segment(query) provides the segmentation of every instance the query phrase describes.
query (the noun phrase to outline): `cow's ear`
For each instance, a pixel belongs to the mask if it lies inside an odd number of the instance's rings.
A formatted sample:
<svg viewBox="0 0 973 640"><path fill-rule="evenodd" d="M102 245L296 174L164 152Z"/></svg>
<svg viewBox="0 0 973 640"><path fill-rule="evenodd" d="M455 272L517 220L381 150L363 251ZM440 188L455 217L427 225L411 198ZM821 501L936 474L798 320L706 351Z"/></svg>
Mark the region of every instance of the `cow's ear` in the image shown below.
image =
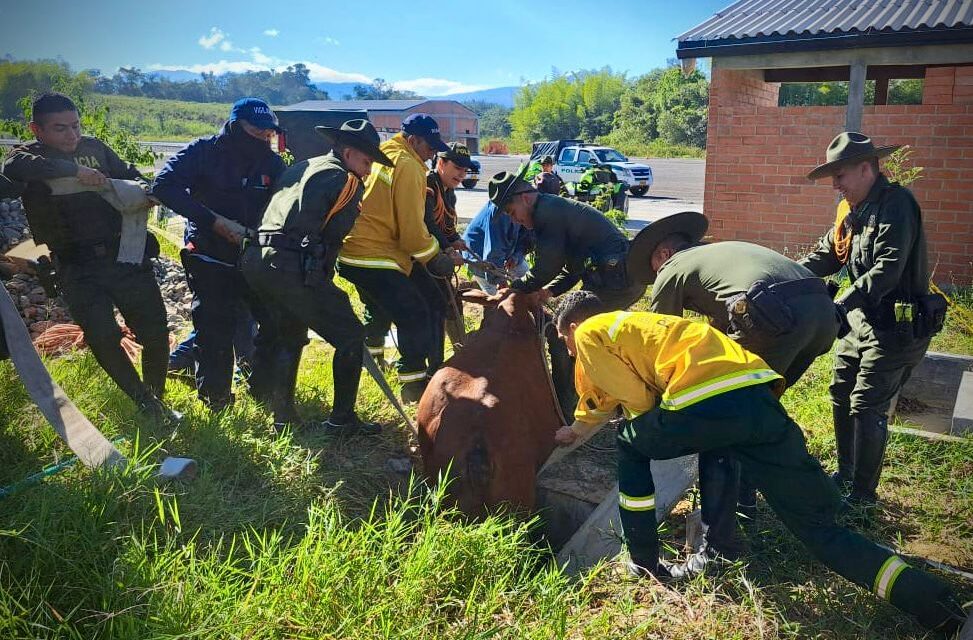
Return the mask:
<svg viewBox="0 0 973 640"><path fill-rule="evenodd" d="M461 297L464 302L490 307L496 307L498 303L497 299L492 299L492 296L481 290L473 289L462 292Z"/></svg>

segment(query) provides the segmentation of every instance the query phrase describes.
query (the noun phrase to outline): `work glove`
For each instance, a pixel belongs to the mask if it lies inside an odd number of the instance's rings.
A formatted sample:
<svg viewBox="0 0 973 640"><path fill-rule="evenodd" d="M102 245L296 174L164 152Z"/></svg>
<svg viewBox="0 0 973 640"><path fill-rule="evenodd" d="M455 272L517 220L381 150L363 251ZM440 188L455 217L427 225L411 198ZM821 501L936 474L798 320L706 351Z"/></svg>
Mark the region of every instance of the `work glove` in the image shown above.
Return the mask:
<svg viewBox="0 0 973 640"><path fill-rule="evenodd" d="M440 252L427 262L425 266L429 273L435 277L444 278L452 276L454 267L453 261L449 256L444 253Z"/></svg>

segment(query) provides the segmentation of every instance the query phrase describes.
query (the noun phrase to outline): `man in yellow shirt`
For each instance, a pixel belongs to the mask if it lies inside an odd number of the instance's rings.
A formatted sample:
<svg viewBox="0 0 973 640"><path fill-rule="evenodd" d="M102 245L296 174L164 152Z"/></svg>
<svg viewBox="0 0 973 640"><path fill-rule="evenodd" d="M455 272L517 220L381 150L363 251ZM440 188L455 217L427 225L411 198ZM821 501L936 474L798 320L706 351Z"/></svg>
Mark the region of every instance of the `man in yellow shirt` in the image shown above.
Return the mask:
<svg viewBox="0 0 973 640"><path fill-rule="evenodd" d="M396 323L400 358L397 367L403 402L418 401L431 375L429 358L434 338L432 316L427 301L441 295L433 276L444 277L451 274L455 262L442 252L438 242L429 232L424 224L427 162L438 152L449 149L441 139L436 121L426 114L412 114L403 121L401 132L380 145L381 150L394 164L393 168L374 163L366 180L360 215L344 241L338 260L339 274L354 284L367 309L366 336L382 342L389 321Z"/></svg>
<svg viewBox="0 0 973 640"><path fill-rule="evenodd" d="M725 449L738 459L785 525L819 560L843 576L918 618L927 628L954 633L963 622L962 609L948 585L912 567L896 555L834 521L842 501L836 487L808 451L801 429L787 414L770 388L779 377L764 361L709 325L663 314L623 312L601 313L604 304L591 292L575 291L564 297L555 316L556 329L577 361L576 384L580 398L573 425L557 431L558 444L569 444L584 430L605 422L620 408L628 420L618 434L619 506L625 542L631 558L630 569L635 575L679 576L659 561L654 488L649 461Z"/></svg>

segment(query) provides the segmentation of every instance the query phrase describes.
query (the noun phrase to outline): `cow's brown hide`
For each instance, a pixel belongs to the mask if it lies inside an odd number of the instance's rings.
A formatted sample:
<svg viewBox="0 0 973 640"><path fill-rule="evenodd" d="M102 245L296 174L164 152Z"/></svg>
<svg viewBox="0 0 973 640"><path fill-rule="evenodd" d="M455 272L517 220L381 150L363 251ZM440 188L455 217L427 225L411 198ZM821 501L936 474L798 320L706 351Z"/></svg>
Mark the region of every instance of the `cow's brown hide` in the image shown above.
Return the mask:
<svg viewBox="0 0 973 640"><path fill-rule="evenodd" d="M534 318L540 309L534 296L513 293L495 308L486 307L480 329L469 336L462 350L447 361L431 380L418 406L419 443L427 476L435 480L449 468L449 492L462 512L472 516L481 516L501 506L520 511L530 511L534 509L536 472L555 447L553 436L561 422L548 381ZM469 301L477 292L469 292L463 298Z"/></svg>

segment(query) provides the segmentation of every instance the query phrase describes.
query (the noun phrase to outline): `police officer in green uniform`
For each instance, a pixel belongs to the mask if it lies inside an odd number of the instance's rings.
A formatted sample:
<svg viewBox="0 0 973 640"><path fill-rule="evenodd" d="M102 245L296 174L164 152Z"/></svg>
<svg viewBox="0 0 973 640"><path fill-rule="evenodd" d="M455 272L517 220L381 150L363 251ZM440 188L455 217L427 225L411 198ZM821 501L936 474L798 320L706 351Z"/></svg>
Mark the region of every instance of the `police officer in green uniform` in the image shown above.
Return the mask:
<svg viewBox="0 0 973 640"><path fill-rule="evenodd" d="M585 398L575 415L583 418L590 407L605 415L605 410L620 406L629 418L618 434L619 511L632 574L668 578L668 566L659 560L651 460L662 460L718 449L730 450L754 479L773 511L815 558L839 574L916 617L922 625L950 637L959 630L965 617L958 599L946 583L914 567L894 553L835 521L842 504L838 490L808 450L801 429L788 415L768 383L779 376L755 355L741 348L713 327L681 318L650 313L603 312L604 304L588 291L574 291L563 298L554 317L558 331L579 361L578 386ZM561 445L573 441L573 425L559 430L555 437Z"/></svg>
<svg viewBox="0 0 973 640"><path fill-rule="evenodd" d="M489 199L515 222L532 231L535 239L535 261L527 275L511 284L509 290L524 293L537 292L541 302L567 292L580 282L583 289L594 291L609 309L626 309L643 295L646 285L629 279L626 266L629 242L623 233L597 209L576 201L540 192L517 174L502 172L495 175L489 183ZM573 361L552 331L547 337L552 364L552 375L562 413L569 416L577 400L574 388Z"/></svg>
<svg viewBox="0 0 973 640"><path fill-rule="evenodd" d="M309 327L335 347L333 362L334 395L332 413L323 426L334 433L376 434L381 429L378 425L364 422L356 415L355 408L364 350L364 327L354 313L347 295L333 283L335 261L344 239L358 217L363 188L360 180L370 173L373 161L392 167L391 161L379 149L379 135L368 120L350 120L338 127L315 127L333 145L330 153L298 163L284 172L263 216L256 243L246 247L240 265L247 282L266 304L270 316L262 329L277 359L277 384L272 401L275 425L300 423L294 403L295 384L301 355Z"/></svg>
<svg viewBox="0 0 973 640"><path fill-rule="evenodd" d="M845 269L852 284L835 301L846 313L851 330L839 341L835 354L835 367L830 392L833 408L838 460L837 482L850 488L849 501L865 505L874 505L888 436L887 426L890 403L923 356L933 334L941 328L946 306L942 296L929 295L929 269L920 208L910 190L888 180L879 170L878 159L893 152L898 146L877 147L861 132L845 132L836 136L826 151L826 162L807 174L811 181L830 176L835 190L841 195L835 226L821 238L817 249L800 262L818 276L829 276Z"/></svg>
<svg viewBox="0 0 973 640"><path fill-rule="evenodd" d="M31 129L37 140L15 148L3 164L3 174L12 181L28 183L22 199L35 242L50 247L62 293L72 316L85 333L85 340L101 366L147 416L169 422L175 418L160 402L164 391L169 346L166 312L149 258L158 255L158 244L150 233L141 265L116 262L121 234L121 215L94 191L52 197L44 180L75 176L84 185L99 186L109 178L143 180L139 172L98 139L81 135L78 109L69 97L52 92L38 97L33 104ZM114 315L116 307L142 346L142 379L120 345L121 332Z"/></svg>
<svg viewBox="0 0 973 640"><path fill-rule="evenodd" d="M794 384L816 358L832 348L840 323L837 314L826 312L834 308L826 284L806 268L768 248L745 242L700 243L708 227L708 221L702 213L689 211L670 215L655 221L640 232L633 241L632 253L647 257L639 262L630 261L631 277L653 284L650 311L680 317L686 309L707 317L710 324L762 359L781 376L779 391ZM756 496L751 486L738 491L738 465L724 451L709 451L700 455L700 492L706 543L699 556L690 559L692 563L701 565L713 551L731 557L740 551L734 539L736 502L739 493L742 510L752 515Z"/></svg>

